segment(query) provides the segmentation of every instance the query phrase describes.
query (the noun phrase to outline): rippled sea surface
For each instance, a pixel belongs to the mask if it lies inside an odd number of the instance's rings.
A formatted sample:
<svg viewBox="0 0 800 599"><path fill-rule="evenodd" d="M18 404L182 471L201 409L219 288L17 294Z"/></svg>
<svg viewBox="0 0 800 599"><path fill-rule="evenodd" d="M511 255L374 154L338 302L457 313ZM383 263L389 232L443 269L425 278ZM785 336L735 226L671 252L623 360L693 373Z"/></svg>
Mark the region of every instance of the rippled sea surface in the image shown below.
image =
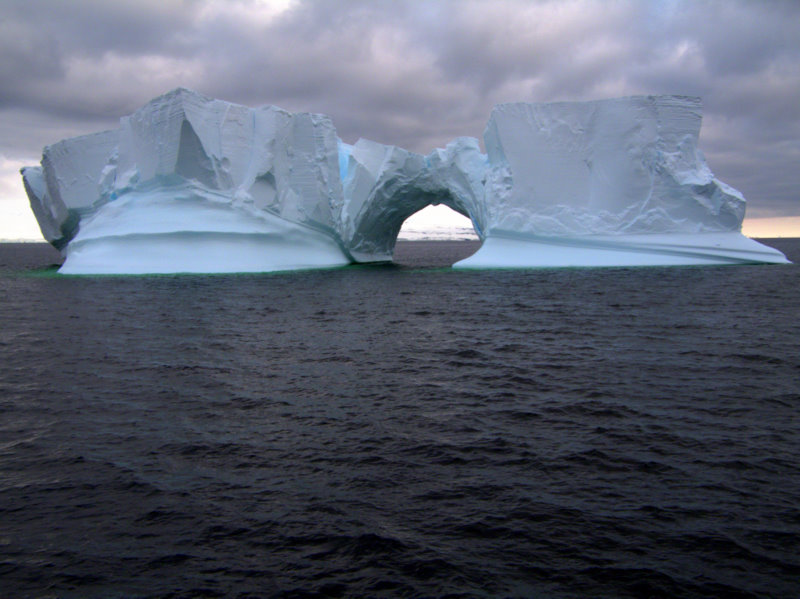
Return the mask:
<svg viewBox="0 0 800 599"><path fill-rule="evenodd" d="M219 276L65 277L54 274L58 255L45 245L0 244L0 596L50 598L217 597L800 597L800 266L772 266L453 271L446 266L476 250L472 242L400 242L395 266L357 267L289 274ZM771 240L792 259L800 262L800 240Z"/></svg>

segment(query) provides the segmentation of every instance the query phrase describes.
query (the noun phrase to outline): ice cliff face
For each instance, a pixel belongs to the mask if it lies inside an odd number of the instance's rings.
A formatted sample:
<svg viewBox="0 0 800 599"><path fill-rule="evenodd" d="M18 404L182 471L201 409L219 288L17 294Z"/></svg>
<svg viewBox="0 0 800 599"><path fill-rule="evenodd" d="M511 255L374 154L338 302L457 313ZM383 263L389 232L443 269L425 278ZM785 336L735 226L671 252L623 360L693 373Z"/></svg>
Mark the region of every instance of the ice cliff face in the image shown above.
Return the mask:
<svg viewBox="0 0 800 599"><path fill-rule="evenodd" d="M701 119L699 99L676 96L649 96L576 103L506 104L494 107L484 136L491 166L486 187L486 202L491 229L552 236L600 234L683 233L738 231L744 216L745 200L738 192L715 179L697 148Z"/></svg>
<svg viewBox="0 0 800 599"><path fill-rule="evenodd" d="M442 203L469 217L484 244L477 255L457 265L462 267L761 262L786 261L780 254L740 235L745 202L739 193L713 178L697 148L700 119L699 100L681 97L639 97L583 103L511 104L496 106L484 136L488 155L481 154L477 140L462 137L426 156L362 139L352 146L341 142L329 118L314 114L292 114L272 106L251 108L212 99L182 88L155 99L121 122L116 130L61 141L45 148L41 166L22 169L25 187L45 238L65 254L63 273L230 272L311 268L390 259L403 220L425 206Z"/></svg>

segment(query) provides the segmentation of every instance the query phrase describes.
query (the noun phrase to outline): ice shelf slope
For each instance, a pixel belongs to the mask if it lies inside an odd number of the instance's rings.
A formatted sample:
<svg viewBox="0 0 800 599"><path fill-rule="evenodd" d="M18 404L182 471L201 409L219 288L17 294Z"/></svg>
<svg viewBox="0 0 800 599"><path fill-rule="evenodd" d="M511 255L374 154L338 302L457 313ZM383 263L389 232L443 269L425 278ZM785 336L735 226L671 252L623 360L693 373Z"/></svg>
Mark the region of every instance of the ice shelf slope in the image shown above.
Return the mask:
<svg viewBox="0 0 800 599"><path fill-rule="evenodd" d="M484 135L488 156L481 153L476 139L460 138L426 156L363 139L351 146L340 141L329 118L318 114L293 114L271 106L248 108L179 89L155 99L122 121L116 130L61 141L44 149L41 166L22 168L24 184L44 236L65 255L62 273L240 272L312 268L391 259L397 235L405 218L428 205L442 203L469 217L483 244L479 252L456 267L505 267L786 262L782 254L740 235L745 202L740 193L714 178L697 148L701 111L698 99L673 96L635 97L584 103L508 104L495 107Z"/></svg>
<svg viewBox="0 0 800 599"><path fill-rule="evenodd" d="M714 178L697 146L701 122L700 99L680 96L639 96L598 101L536 104L506 104L495 106L484 134L489 163L484 198L486 240L479 252L456 267L585 266L759 262L786 262L781 253L740 235L746 202L739 192Z"/></svg>

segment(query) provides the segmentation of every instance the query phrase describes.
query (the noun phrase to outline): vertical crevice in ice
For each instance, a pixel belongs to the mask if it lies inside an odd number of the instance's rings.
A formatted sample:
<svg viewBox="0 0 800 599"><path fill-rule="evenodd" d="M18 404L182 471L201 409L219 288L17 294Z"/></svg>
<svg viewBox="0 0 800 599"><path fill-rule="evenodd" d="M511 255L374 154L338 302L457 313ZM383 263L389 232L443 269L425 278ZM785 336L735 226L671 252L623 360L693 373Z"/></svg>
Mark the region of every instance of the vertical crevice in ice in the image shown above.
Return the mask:
<svg viewBox="0 0 800 599"><path fill-rule="evenodd" d="M180 131L179 148L174 171L178 175L186 179L195 181L212 189L218 188L217 180L211 160L206 153L200 140L188 120L183 120Z"/></svg>

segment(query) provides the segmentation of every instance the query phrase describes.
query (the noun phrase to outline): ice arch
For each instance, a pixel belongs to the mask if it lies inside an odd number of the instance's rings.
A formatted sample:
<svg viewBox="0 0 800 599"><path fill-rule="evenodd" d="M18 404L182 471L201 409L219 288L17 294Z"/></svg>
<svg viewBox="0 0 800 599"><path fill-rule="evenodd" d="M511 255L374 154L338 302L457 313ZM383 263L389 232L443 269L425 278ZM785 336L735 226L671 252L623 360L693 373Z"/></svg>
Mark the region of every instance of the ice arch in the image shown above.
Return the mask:
<svg viewBox="0 0 800 599"><path fill-rule="evenodd" d="M445 205L470 219L477 234L482 240L485 223L483 208L483 181L488 165L485 155L481 154L477 139L472 138L459 138L443 149L437 149L426 157L400 148L362 139L353 145L340 144L340 172L345 200L341 220L341 237L352 258L357 262L391 261L397 237L403 223L409 216L430 205Z"/></svg>

